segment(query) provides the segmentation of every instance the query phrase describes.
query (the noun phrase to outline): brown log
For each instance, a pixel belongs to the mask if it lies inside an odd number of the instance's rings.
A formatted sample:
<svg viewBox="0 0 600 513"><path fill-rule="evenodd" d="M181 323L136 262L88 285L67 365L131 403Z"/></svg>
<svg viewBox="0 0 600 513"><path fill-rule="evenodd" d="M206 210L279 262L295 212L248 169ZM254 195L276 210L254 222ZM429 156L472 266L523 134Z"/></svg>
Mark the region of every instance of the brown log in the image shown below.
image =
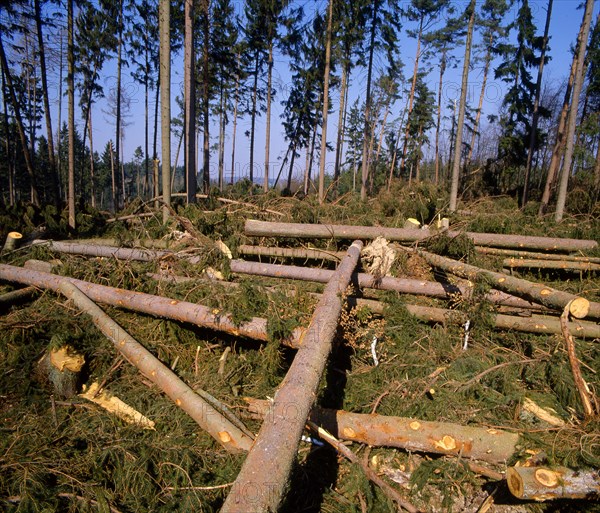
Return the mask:
<svg viewBox="0 0 600 513"><path fill-rule="evenodd" d="M94 301L117 307L144 313L159 317L166 318L224 332L236 336L241 336L262 341L268 340L266 319L256 317L245 323L237 325L231 320L231 316L225 312L198 304L132 291L105 286L71 278L63 278L52 274L30 270L4 264L0 264L0 280L29 285L52 290L57 292L60 282L64 279L75 285ZM292 347L299 347L304 329L297 328L283 343Z"/></svg>
<svg viewBox="0 0 600 513"><path fill-rule="evenodd" d="M383 290L391 290L406 294L414 294L451 299L458 295L470 297L472 289L466 286L403 278L397 278L386 276L378 278L370 274L358 273L353 276L353 282L362 288L371 288ZM272 277L311 281L326 283L330 278L334 271L329 270L285 265L280 265L239 260L231 260L230 265L231 272ZM493 289L484 297L488 301L495 304L522 308L539 309L540 305L504 293Z"/></svg>
<svg viewBox="0 0 600 513"><path fill-rule="evenodd" d="M481 268L448 258L423 251L417 252L431 265L475 282L478 277L486 278L496 288L533 302L540 303L547 307L562 311L569 302L578 299L578 296L537 283ZM588 315L593 318L600 318L600 303L590 301Z"/></svg>
<svg viewBox="0 0 600 513"><path fill-rule="evenodd" d="M279 257L303 259L310 259L334 261L337 262L341 260L345 254L344 252L337 252L314 248L290 248L268 247L248 245L242 245L238 247L239 254L260 256Z"/></svg>
<svg viewBox="0 0 600 513"><path fill-rule="evenodd" d="M519 499L541 501L564 498L573 499L586 499L597 500L600 496L600 474L598 470L585 470L577 471L566 468L524 467L508 467L507 472L507 481L510 492Z"/></svg>
<svg viewBox="0 0 600 513"><path fill-rule="evenodd" d="M247 220L245 224L245 233L249 236L282 237L316 238L359 239L374 239L380 236L393 241L413 242L426 239L440 232L426 229L421 230L379 227L317 224L284 223L253 220ZM586 240L486 233L464 232L468 237L472 239L475 245L514 248L526 248L550 251L574 251L598 248L598 243L593 240ZM446 234L450 237L455 237L462 233L457 231L447 231Z"/></svg>
<svg viewBox="0 0 600 513"><path fill-rule="evenodd" d="M36 293L37 289L34 287L31 286L11 291L0 295L0 311L4 310L13 305L26 301L32 297Z"/></svg>
<svg viewBox="0 0 600 513"><path fill-rule="evenodd" d="M337 438L379 447L397 447L409 451L460 456L464 458L485 461L489 463L504 463L514 455L520 435L501 430L475 426L466 426L452 423L423 421L418 419L372 414L364 414L321 408L316 406L311 409L309 419L317 425L323 427ZM264 416L269 414L270 401L245 398L251 412ZM291 403L288 408L292 413L295 407Z"/></svg>
<svg viewBox="0 0 600 513"><path fill-rule="evenodd" d="M580 271L595 272L600 270L600 264L582 261L556 260L529 259L521 258L511 258L503 260L503 266L512 269L524 268L527 269L552 269L559 270Z"/></svg>
<svg viewBox="0 0 600 513"><path fill-rule="evenodd" d="M535 252L507 249L478 246L474 247L478 253L501 256L509 256L515 258L527 258L545 260L554 260L567 261L586 262L600 264L600 257L591 257L585 256Z"/></svg>
<svg viewBox="0 0 600 513"><path fill-rule="evenodd" d="M275 396L274 401L263 423L259 433L223 506L221 513L238 512L242 513L276 511L284 494L302 433L312 405L327 361L342 309L341 295L345 292L360 256L363 242L355 241L350 247L346 256L325 288L323 295L314 312L303 342Z"/></svg>
<svg viewBox="0 0 600 513"><path fill-rule="evenodd" d="M92 321L113 344L118 351L133 365L172 399L175 404L182 409L196 421L200 427L208 433L227 450L234 453L248 451L252 444L252 439L229 421L188 386L173 372L138 342L104 312L75 285L63 278L59 285L59 291L74 302L78 308L91 317Z"/></svg>

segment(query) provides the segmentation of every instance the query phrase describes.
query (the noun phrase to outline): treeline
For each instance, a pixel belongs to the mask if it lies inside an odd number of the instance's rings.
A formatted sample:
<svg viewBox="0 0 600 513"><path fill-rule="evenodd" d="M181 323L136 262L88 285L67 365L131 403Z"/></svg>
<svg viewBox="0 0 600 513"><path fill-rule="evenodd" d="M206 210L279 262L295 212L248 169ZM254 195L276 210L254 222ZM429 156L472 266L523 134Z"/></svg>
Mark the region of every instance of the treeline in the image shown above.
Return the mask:
<svg viewBox="0 0 600 513"><path fill-rule="evenodd" d="M593 16L594 0L582 2L580 32L573 35L573 62L563 85L544 83L544 66L552 56L549 25L561 21L552 18L553 0L547 0L545 27L536 27L529 0L330 0L321 4L280 0L172 0L20 0L0 8L0 55L3 111L0 126L0 193L4 203L67 204L73 226L76 201L100 208L120 209L135 196L147 199L160 196L168 205L172 186L193 201L198 185L206 192L212 185L222 189L234 181L237 161L246 161L250 183L261 179L265 192L271 187L316 192L322 202L330 195L356 189L364 199L399 179L409 182L427 180L449 187L451 211L456 208L458 198L480 194L515 194L523 205L535 198L541 215L556 198L555 218L562 219L570 179L581 183L588 203L594 204L600 191L600 23ZM132 102L144 102L144 146L137 148L132 160L124 163L123 142L133 122L129 118ZM287 148L275 167L271 146L274 103L284 106L281 122ZM505 83L505 95L497 112L487 112L486 89L493 80ZM99 114L112 121L115 136L98 147L93 129ZM173 56L184 57L184 83L181 91L172 90L170 66ZM462 76L459 97L449 103L443 90L451 67ZM481 72L476 103L469 104L466 95L474 68ZM274 85L274 74L290 76L290 87L282 94ZM141 86L135 97L123 86L126 72ZM51 106L50 96L67 97L68 111ZM241 137L248 137L248 154L240 155L235 142ZM179 162L185 167L185 177L174 182L172 175ZM408 39L414 40L415 53L409 56L402 48ZM179 112L172 118L169 99L174 95ZM264 161L256 161L257 145L264 145ZM107 107L100 114L98 104L104 96ZM251 127L241 134L240 119ZM263 118L265 129L258 130L258 117ZM333 163L326 177L326 159ZM216 180L211 185L211 169L215 169Z"/></svg>

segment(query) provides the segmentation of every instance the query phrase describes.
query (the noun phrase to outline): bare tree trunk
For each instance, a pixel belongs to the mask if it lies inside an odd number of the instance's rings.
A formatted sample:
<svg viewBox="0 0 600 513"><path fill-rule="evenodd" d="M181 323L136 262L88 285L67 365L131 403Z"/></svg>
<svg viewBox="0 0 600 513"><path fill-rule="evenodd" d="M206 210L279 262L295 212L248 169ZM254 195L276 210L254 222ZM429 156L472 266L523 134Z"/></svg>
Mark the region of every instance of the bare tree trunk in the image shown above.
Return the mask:
<svg viewBox="0 0 600 513"><path fill-rule="evenodd" d="M527 159L524 177L524 186L521 207L525 206L528 200L530 176L531 172L539 118L539 106L543 73L545 61L545 56L547 48L550 23L553 4L553 0L548 0L547 12L544 33L537 79L531 130Z"/></svg>
<svg viewBox="0 0 600 513"><path fill-rule="evenodd" d="M235 154L236 142L237 122L238 112L239 94L240 80L239 73L236 73L235 92L235 98L233 118L232 148L231 159L231 185L235 184L234 183L235 173ZM237 55L237 69L239 69L240 57L241 59L240 52Z"/></svg>
<svg viewBox="0 0 600 513"><path fill-rule="evenodd" d="M92 117L91 107L88 111L88 116L89 120L88 125L89 136L90 146L90 184L91 204L92 208L96 208L96 202L95 193L96 195L95 186L95 173L93 143Z"/></svg>
<svg viewBox="0 0 600 513"><path fill-rule="evenodd" d="M170 81L171 77L170 64L171 53L170 48L170 0L159 0L159 21L160 43L160 64L161 118L162 182L163 218L163 222L166 222L169 216L171 200L170 180L171 150L171 136Z"/></svg>
<svg viewBox="0 0 600 513"><path fill-rule="evenodd" d="M196 105L195 92L196 84L194 38L194 16L195 0L185 0L184 14L185 22L184 64L185 104L185 160L187 204L195 203L197 190L196 179L196 157L195 146L196 124Z"/></svg>
<svg viewBox="0 0 600 513"><path fill-rule="evenodd" d="M225 107L223 84L221 84L220 91L219 123L219 127L218 168L218 187L219 191L223 191L224 185L224 158L225 136L225 115L224 111Z"/></svg>
<svg viewBox="0 0 600 513"><path fill-rule="evenodd" d="M377 17L380 1L374 1L370 40L367 79L366 101L365 110L363 140L362 168L361 175L361 201L366 201L367 197L367 182L369 175L369 165L368 144L371 127L371 87L372 77L373 59L375 47L375 41L377 29Z"/></svg>
<svg viewBox="0 0 600 513"><path fill-rule="evenodd" d="M266 120L265 143L265 159L264 172L263 191L268 193L269 185L269 170L271 123L272 83L273 59L273 41L269 40L269 53L267 67L267 105Z"/></svg>
<svg viewBox="0 0 600 513"><path fill-rule="evenodd" d="M407 153L411 116L413 108L414 96L416 86L421 48L421 40L423 24L424 19L421 16L417 40L417 47L413 72L413 78L409 97L407 121L405 129L405 134L402 154L401 163L401 172L405 171L405 162Z"/></svg>
<svg viewBox="0 0 600 513"><path fill-rule="evenodd" d="M550 164L542 196L538 213L540 217L546 213L557 177L564 149L565 137L565 131L567 122L571 95L577 67L577 53L575 53L572 60L569 78L558 123L557 131ZM578 35L577 48L581 45L584 25L583 21Z"/></svg>
<svg viewBox="0 0 600 513"><path fill-rule="evenodd" d="M252 98L251 123L250 138L250 148L249 177L252 187L254 183L254 154L255 132L257 109L258 82L259 64L259 53L257 49L255 53L255 57L254 80Z"/></svg>
<svg viewBox="0 0 600 513"><path fill-rule="evenodd" d="M52 129L52 123L48 93L47 74L45 51L45 45L43 39L40 0L34 0L36 28L37 34L43 98L48 148L49 170L52 200L55 204L59 204L59 193L57 169L54 148L54 139Z"/></svg>
<svg viewBox="0 0 600 513"><path fill-rule="evenodd" d="M75 134L74 101L74 75L75 71L74 64L74 44L73 40L74 36L73 4L73 0L68 0L68 64L67 87L68 101L69 133L68 138L69 142L68 157L68 223L70 228L74 229L76 225L75 208Z"/></svg>
<svg viewBox="0 0 600 513"><path fill-rule="evenodd" d="M113 212L117 212L117 195L116 188L115 163L113 147L112 141L109 141L109 146L111 166L111 182L112 204Z"/></svg>
<svg viewBox="0 0 600 513"><path fill-rule="evenodd" d="M582 38L577 53L577 62L573 88L573 95L570 106L567 127L565 152L555 214L555 221L560 222L563 217L567 194L568 185L574 148L574 141L575 131L578 113L579 99L585 78L585 58L589 33L593 14L594 0L587 0L582 28Z"/></svg>
<svg viewBox="0 0 600 513"><path fill-rule="evenodd" d="M321 138L321 148L319 170L319 180L318 195L319 203L322 204L325 199L324 180L325 182L325 165L327 150L327 131L329 100L329 80L331 61L332 20L333 16L333 6L334 0L329 0L328 14L325 55L325 63L323 97L322 123Z"/></svg>
<svg viewBox="0 0 600 513"><path fill-rule="evenodd" d="M157 151L158 121L159 116L158 111L160 95L160 65L159 68L159 76L156 87L156 91L154 113L153 147L153 160L152 158L153 166L153 197L156 198L154 205L155 210L159 208L159 201L158 199L160 195L159 178L160 180L159 171L159 163Z"/></svg>
<svg viewBox="0 0 600 513"><path fill-rule="evenodd" d="M441 126L442 97L443 85L443 79L446 67L446 57L447 51L444 47L443 52L441 57L439 79L438 91L437 116L435 142L435 184L438 185L440 177L440 169L439 146Z"/></svg>
<svg viewBox="0 0 600 513"><path fill-rule="evenodd" d="M13 164L15 159L11 158L11 139L9 136L10 132L10 128L8 114L8 101L6 87L6 80L4 72L4 67L1 68L2 84L3 112L4 130L5 135L4 139L5 145L5 150L7 158L8 189L9 197L9 203L12 207L15 203L14 173Z"/></svg>
<svg viewBox="0 0 600 513"><path fill-rule="evenodd" d="M338 119L338 126L335 161L334 172L334 182L339 181L342 154L343 148L343 143L345 128L345 121L348 89L349 65L344 65L342 72L340 91L340 103Z"/></svg>
<svg viewBox="0 0 600 513"><path fill-rule="evenodd" d="M28 147L26 134L23 126L20 108L16 95L6 56L0 32L0 58L4 76L13 107L18 132L23 151L23 155L30 180L31 190L31 200L33 204L39 206L40 202L36 182L35 174Z"/></svg>
<svg viewBox="0 0 600 513"><path fill-rule="evenodd" d="M353 271L358 261L363 242L355 241L330 282L326 286L324 293L315 310L301 347L298 351L268 413L257 437L233 485L221 511L225 513L244 511L276 511L281 500L295 459L299 442L322 375L325 368L342 309L341 297L349 283ZM249 483L257 493L251 496L246 492Z"/></svg>
<svg viewBox="0 0 600 513"><path fill-rule="evenodd" d="M493 41L493 34L491 34L488 43L488 48L486 52L482 83L477 112L473 128L468 155L465 163L465 167L469 166L472 160L478 131L481 117L483 104L485 97L486 88L489 71L492 58L491 53L491 49Z"/></svg>
<svg viewBox="0 0 600 513"><path fill-rule="evenodd" d="M457 206L460 166L462 147L462 142L464 119L465 115L467 94L470 59L473 31L475 20L475 0L471 0L468 9L470 16L467 34L462 78L460 103L454 151L454 156L451 182L450 203L449 208L450 212L454 212Z"/></svg>

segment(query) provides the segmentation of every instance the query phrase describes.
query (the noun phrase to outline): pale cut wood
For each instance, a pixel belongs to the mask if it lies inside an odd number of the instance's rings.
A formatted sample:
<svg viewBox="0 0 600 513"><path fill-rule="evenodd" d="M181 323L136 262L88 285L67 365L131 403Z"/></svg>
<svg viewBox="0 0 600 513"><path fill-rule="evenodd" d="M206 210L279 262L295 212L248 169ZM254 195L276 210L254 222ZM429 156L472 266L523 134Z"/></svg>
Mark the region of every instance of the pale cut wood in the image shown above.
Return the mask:
<svg viewBox="0 0 600 513"><path fill-rule="evenodd" d="M322 238L345 239L374 239L381 236L391 241L413 242L428 238L440 232L427 229L421 230L365 226L359 226L324 224L308 224L272 222L253 220L247 220L245 224L245 233L249 236L272 237ZM593 240L587 240L530 236L468 232L446 231L448 237L455 237L463 233L474 241L474 245L483 246L536 249L548 251L574 251L598 248L598 243Z"/></svg>
<svg viewBox="0 0 600 513"><path fill-rule="evenodd" d="M521 268L528 269L547 269L577 271L595 272L600 270L600 264L582 261L576 261L566 260L562 261L556 260L530 259L520 258L512 258L503 260L503 266L512 269L517 269Z"/></svg>
<svg viewBox="0 0 600 513"><path fill-rule="evenodd" d="M505 249L480 246L476 246L475 249L478 253L501 256L509 256L514 258L518 258L546 260L573 261L578 262L586 262L600 264L600 257L590 257L586 256L536 252L516 250L517 249Z"/></svg>
<svg viewBox="0 0 600 513"><path fill-rule="evenodd" d="M78 308L90 316L95 326L114 344L116 349L133 365L172 399L175 404L182 409L196 421L200 427L208 433L227 450L234 453L248 451L252 444L252 439L229 421L189 387L173 372L138 342L104 312L75 285L64 279L59 285L59 291L74 302Z"/></svg>
<svg viewBox="0 0 600 513"><path fill-rule="evenodd" d="M324 428L339 439L380 447L396 447L409 451L458 456L469 459L481 460L490 463L504 463L514 455L520 436L500 429L475 426L468 426L445 422L432 422L411 418L358 413L322 408L316 406L311 409L309 419L317 425ZM270 401L244 398L251 412L264 416L269 413Z"/></svg>
<svg viewBox="0 0 600 513"><path fill-rule="evenodd" d="M95 244L79 243L75 242L53 241L35 240L32 245L41 245L46 247L52 251L69 254L74 254L99 257L113 258L125 260L148 261L152 261L175 254L171 251L163 251L146 249L124 248Z"/></svg>
<svg viewBox="0 0 600 513"><path fill-rule="evenodd" d="M348 286L354 269L358 262L363 243L355 240L350 247L346 256L325 288L323 295L314 312L303 342L275 396L274 401L263 423L259 433L223 506L221 513L239 512L243 513L276 511L284 495L301 436L318 388L338 325L338 320L342 310L342 296Z"/></svg>
<svg viewBox="0 0 600 513"><path fill-rule="evenodd" d="M473 282L480 278L484 278L496 288L530 301L540 303L550 308L562 311L567 304L580 297L570 293L554 289L543 284L537 283L481 268L448 258L423 251L418 251L419 255L423 257L430 265L468 279ZM600 318L600 303L590 301L589 316L596 319Z"/></svg>
<svg viewBox="0 0 600 513"><path fill-rule="evenodd" d="M470 297L472 293L472 288L467 286L413 279L384 276L379 278L367 273L356 273L353 277L353 282L362 288L371 288L383 290L391 290L405 294L414 294L451 299L455 299L459 296ZM232 272L237 273L327 283L334 271L322 269L244 261L245 260L232 260L229 265ZM485 295L486 300L495 304L520 308L539 309L540 305L496 290L492 290Z"/></svg>
<svg viewBox="0 0 600 513"><path fill-rule="evenodd" d="M3 253L15 250L20 242L23 236L20 232L12 231L7 234L2 250L1 249L0 253Z"/></svg>
<svg viewBox="0 0 600 513"><path fill-rule="evenodd" d="M600 473L596 470L584 470L578 471L560 467L556 468L534 467L508 467L507 472L507 481L510 492L519 499L541 501L556 499L598 499L600 495Z"/></svg>
<svg viewBox="0 0 600 513"><path fill-rule="evenodd" d="M62 279L75 285L94 301L117 307L144 313L159 317L166 318L227 333L236 336L241 336L260 341L267 341L267 319L255 317L249 321L238 325L233 322L229 314L218 309L184 301L122 289L105 286L71 278L60 277L49 273L41 272L8 265L0 264L0 280L28 285L32 285L41 288L57 291ZM292 347L300 347L304 330L299 328L292 332L289 338L281 342Z"/></svg>

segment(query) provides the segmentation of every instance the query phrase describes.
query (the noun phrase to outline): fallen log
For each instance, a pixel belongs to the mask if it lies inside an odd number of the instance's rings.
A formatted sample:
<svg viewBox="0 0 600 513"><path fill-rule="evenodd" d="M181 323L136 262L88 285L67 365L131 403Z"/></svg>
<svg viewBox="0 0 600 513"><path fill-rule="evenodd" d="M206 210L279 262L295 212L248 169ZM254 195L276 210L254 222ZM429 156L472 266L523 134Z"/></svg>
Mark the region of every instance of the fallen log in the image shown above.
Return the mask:
<svg viewBox="0 0 600 513"><path fill-rule="evenodd" d="M44 246L53 251L69 254L74 254L99 257L114 258L123 260L152 261L175 254L172 251L126 248L94 244L87 244L57 241L34 240L32 245Z"/></svg>
<svg viewBox="0 0 600 513"><path fill-rule="evenodd" d="M596 470L584 470L578 471L565 468L524 467L508 467L507 472L507 481L510 492L519 499L541 501L556 499L600 499L600 472Z"/></svg>
<svg viewBox="0 0 600 513"><path fill-rule="evenodd" d="M221 513L238 512L242 513L276 511L284 494L290 472L297 453L297 449L327 361L342 309L342 295L345 291L360 257L363 242L355 241L350 247L346 256L325 288L323 295L314 312L303 342L275 396L274 401L262 425L258 435L224 503Z"/></svg>
<svg viewBox="0 0 600 513"><path fill-rule="evenodd" d="M13 305L29 300L38 290L34 287L31 286L11 291L0 295L0 312L8 308Z"/></svg>
<svg viewBox="0 0 600 513"><path fill-rule="evenodd" d="M380 236L392 241L414 242L429 238L441 232L426 229L421 230L398 228L321 224L284 223L253 220L247 220L245 224L245 234L249 236L278 237L357 239L374 239ZM476 245L497 247L538 249L548 251L574 251L598 248L598 243L593 240L587 240L486 233L464 232ZM463 232L453 231L444 231L450 237L456 237Z"/></svg>
<svg viewBox="0 0 600 513"><path fill-rule="evenodd" d="M120 353L145 376L171 398L175 404L187 413L202 429L208 433L228 451L234 453L248 451L252 444L252 439L228 420L184 383L178 376L138 342L104 312L75 285L64 278L59 285L59 291L74 302L77 307L91 317L93 323L115 346Z"/></svg>
<svg viewBox="0 0 600 513"><path fill-rule="evenodd" d="M600 318L600 303L594 302L589 302L583 298L567 292L557 290L538 283L481 268L455 260L419 250L418 253L432 266L473 281L480 277L485 278L496 288L527 300L539 303L550 308L562 311L567 304L572 301L577 307L576 312L571 308L571 313L579 319L588 316L594 318Z"/></svg>
<svg viewBox="0 0 600 513"><path fill-rule="evenodd" d="M543 253L526 251L507 249L478 246L475 247L476 252L483 254L501 256L509 256L515 258L526 258L545 260L554 260L567 261L586 262L600 264L600 257L592 257L576 255L572 255L548 253Z"/></svg>
<svg viewBox="0 0 600 513"><path fill-rule="evenodd" d="M231 319L230 315L220 310L193 303L122 289L105 286L71 278L66 278L43 272L36 271L8 265L0 264L0 280L34 286L57 292L62 279L75 285L94 301L121 308L187 323L227 333L236 336L241 336L260 341L268 341L266 319L255 317L249 321L237 326ZM282 343L291 347L299 347L302 339L303 329L298 328Z"/></svg>
<svg viewBox="0 0 600 513"><path fill-rule="evenodd" d="M524 268L527 269L544 269L559 270L578 271L595 272L600 271L600 264L582 261L576 261L564 260L560 261L556 260L530 259L520 258L512 258L503 260L503 267L514 269Z"/></svg>
<svg viewBox="0 0 600 513"><path fill-rule="evenodd" d="M310 411L309 420L328 431L337 438L378 447L395 447L410 451L449 455L484 461L490 463L504 463L514 455L519 441L519 434L496 429L442 422L430 422L417 419L373 414L362 414L322 408L315 406ZM269 414L270 401L244 398L251 412L264 417ZM288 406L293 411L293 405Z"/></svg>
<svg viewBox="0 0 600 513"><path fill-rule="evenodd" d="M337 262L341 260L345 254L344 252L337 252L314 248L290 248L268 247L248 245L242 245L237 248L240 254L257 256L280 257L302 259L311 259L333 261Z"/></svg>
<svg viewBox="0 0 600 513"><path fill-rule="evenodd" d="M391 290L405 294L415 294L454 300L458 294L466 297L470 297L472 293L472 287L421 280L402 278L397 278L386 276L378 278L370 274L358 273L353 276L353 282L362 288L371 288L383 290ZM238 273L318 282L325 283L330 279L334 271L322 269L244 261L245 260L231 260L230 265L231 272ZM484 298L491 303L519 308L540 309L539 305L493 289Z"/></svg>

